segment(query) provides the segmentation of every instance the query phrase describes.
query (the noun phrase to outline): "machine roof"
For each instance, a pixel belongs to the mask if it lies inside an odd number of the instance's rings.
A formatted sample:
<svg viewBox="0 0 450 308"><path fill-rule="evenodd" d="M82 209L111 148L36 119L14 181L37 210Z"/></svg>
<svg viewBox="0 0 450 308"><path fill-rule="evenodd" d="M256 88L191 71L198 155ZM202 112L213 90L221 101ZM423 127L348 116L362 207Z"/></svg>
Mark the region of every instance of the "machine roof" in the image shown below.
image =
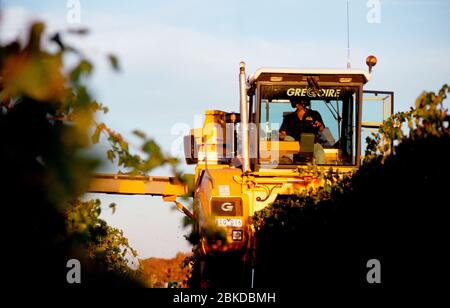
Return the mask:
<svg viewBox="0 0 450 308"><path fill-rule="evenodd" d="M371 74L365 70L357 69L315 69L293 68L280 68L268 67L264 67L258 69L254 74L249 77L249 82L252 83L258 80L259 77L263 74L298 74L311 75L318 74L327 75L325 74L334 75L360 75L364 76L364 83L370 80Z"/></svg>

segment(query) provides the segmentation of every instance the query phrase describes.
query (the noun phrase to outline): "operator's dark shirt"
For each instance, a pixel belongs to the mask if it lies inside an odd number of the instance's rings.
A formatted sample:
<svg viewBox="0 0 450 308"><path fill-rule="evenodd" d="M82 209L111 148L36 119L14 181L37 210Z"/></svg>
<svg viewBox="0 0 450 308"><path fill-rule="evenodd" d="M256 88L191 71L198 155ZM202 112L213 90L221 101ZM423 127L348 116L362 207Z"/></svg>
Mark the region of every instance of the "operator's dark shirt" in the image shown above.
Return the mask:
<svg viewBox="0 0 450 308"><path fill-rule="evenodd" d="M300 141L301 133L311 133L315 134L316 138L317 139L320 126L314 127L313 124L317 121L324 125L322 118L319 112L315 111L316 110L307 109L301 121L298 116L296 111L285 116L282 124L279 131L284 131L290 136L294 138L295 140Z"/></svg>

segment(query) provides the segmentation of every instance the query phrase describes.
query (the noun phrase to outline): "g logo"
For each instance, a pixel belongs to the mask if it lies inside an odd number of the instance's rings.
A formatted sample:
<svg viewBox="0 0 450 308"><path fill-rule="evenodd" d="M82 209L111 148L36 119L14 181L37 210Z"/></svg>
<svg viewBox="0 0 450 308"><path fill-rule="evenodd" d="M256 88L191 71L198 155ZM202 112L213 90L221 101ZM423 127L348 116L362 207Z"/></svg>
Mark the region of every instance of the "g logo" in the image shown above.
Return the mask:
<svg viewBox="0 0 450 308"><path fill-rule="evenodd" d="M310 97L316 97L316 94L311 87L308 87L307 90L307 96Z"/></svg>
<svg viewBox="0 0 450 308"><path fill-rule="evenodd" d="M231 212L233 210L234 206L231 202L226 202L224 203L223 203L220 207L222 211L227 212Z"/></svg>

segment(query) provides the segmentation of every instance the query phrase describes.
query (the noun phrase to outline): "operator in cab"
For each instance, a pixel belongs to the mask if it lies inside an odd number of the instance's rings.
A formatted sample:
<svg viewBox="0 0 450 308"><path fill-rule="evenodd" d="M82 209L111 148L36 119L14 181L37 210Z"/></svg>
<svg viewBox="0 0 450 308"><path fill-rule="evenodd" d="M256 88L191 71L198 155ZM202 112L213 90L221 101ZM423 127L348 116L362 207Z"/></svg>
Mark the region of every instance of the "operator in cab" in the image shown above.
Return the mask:
<svg viewBox="0 0 450 308"><path fill-rule="evenodd" d="M322 146L319 142L320 133L325 129L325 126L320 113L314 110L310 109L310 100L306 98L301 98L297 97L291 99L291 106L297 110L285 116L279 131L279 139L286 141L301 141L302 134L314 134L314 153L313 157L316 164L323 164L325 161L325 153Z"/></svg>

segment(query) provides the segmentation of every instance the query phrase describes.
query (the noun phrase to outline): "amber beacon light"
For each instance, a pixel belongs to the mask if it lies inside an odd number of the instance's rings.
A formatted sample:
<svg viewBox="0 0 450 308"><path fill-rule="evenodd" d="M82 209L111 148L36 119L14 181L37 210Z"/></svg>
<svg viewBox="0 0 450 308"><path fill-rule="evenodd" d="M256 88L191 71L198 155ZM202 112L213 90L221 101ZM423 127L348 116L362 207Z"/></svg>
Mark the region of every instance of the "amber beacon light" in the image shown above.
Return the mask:
<svg viewBox="0 0 450 308"><path fill-rule="evenodd" d="M369 55L366 59L366 63L369 68L369 73L371 73L372 69L377 63L377 58L373 55Z"/></svg>

